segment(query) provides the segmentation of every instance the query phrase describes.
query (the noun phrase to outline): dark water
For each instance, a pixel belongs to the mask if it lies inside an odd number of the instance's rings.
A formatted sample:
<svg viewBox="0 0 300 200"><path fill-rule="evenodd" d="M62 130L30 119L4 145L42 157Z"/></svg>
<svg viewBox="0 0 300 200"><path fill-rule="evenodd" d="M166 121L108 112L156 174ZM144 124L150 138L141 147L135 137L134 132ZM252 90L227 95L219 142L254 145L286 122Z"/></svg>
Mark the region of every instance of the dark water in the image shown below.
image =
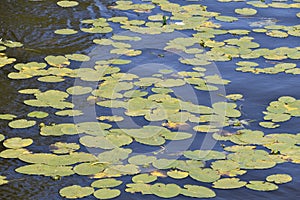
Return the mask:
<svg viewBox="0 0 300 200"><path fill-rule="evenodd" d="M92 39L106 36L102 34L91 34L81 33L69 36L62 36L54 34L54 30L64 28L80 29L80 20L92 18L111 17L121 13L131 18L142 19L143 16L109 9L108 7L113 4L113 1L95 0L81 0L79 6L68 9L59 9L56 5L54 0L38 1L16 0L0 0L0 38L22 42L24 47L16 49L10 49L6 52L9 56L17 58L17 62L41 61L47 55L60 55L70 53L88 53L93 46ZM227 93L242 93L245 99L242 103L243 119L262 119L264 110L269 102L276 100L280 96L288 95L300 99L299 89L300 85L299 77L287 74L267 75L256 75L249 73L235 72L235 61L216 64L223 78L232 81L226 88ZM17 199L31 200L56 199L64 199L57 194L60 188L73 184L88 185L93 181L76 175L56 181L49 177L27 176L16 174L13 170L24 163L15 159L0 159L0 173L12 181L5 185L0 186L0 199L6 200ZM272 173L287 173L293 177L293 181L279 186L278 191L268 192L256 192L245 188L228 191L214 189L217 195L216 200L273 199L300 199L300 170L299 166L289 163L277 165L274 169L264 170L250 170L242 178L252 180L261 180ZM17 91L24 88L35 87L51 89L60 88L66 88L72 85L72 80L58 85L44 85L30 79L25 81L17 80L12 81L7 78L7 74L13 71L12 65L0 69L1 113L12 113L24 118L33 109L24 106L22 102L27 97L18 95ZM295 13L299 12L299 9L277 9L273 8L263 9L258 8L259 14L253 18L239 19L238 23L221 23L224 29L238 28L243 29L249 28L248 21L258 21L261 17L278 19L278 24L291 25L296 25L300 20L295 21ZM1 133L10 137L21 136L31 137L35 142L35 146L28 148L33 151L49 151L48 146L52 143L63 139L41 137L37 128L32 128L25 131L16 131L7 127L7 122L1 121L0 126ZM300 44L300 38L290 36L285 39L279 39L262 37L258 34L252 33L248 36L255 36L255 41L267 48L275 48L281 46L294 46ZM202 4L207 5L210 11L220 12L224 15L232 15L236 9L245 3L220 3L210 0L202 0ZM297 133L299 129L299 119L293 119L281 125L277 132L288 133ZM147 200L160 198L151 195L129 194L123 191L121 196L116 199L135 200L142 199ZM200 184L192 179L185 179L176 183L182 186L186 184ZM60 121L60 117L50 116L47 122ZM251 124L251 129L261 129L256 121ZM123 177L124 182L130 182L130 177ZM189 199L180 195L176 200ZM274 132L267 129L262 130L266 133ZM65 142L73 139L64 137ZM195 147L199 141L195 140L193 144ZM180 2L185 5L193 2ZM124 190L124 183L119 189ZM95 199L91 196L84 199ZM216 38L222 40L223 35ZM299 65L300 61L292 61ZM0 150L4 150L4 146L0 146ZM149 60L153 59L149 53ZM166 62L163 58L160 62ZM266 63L259 63L266 66Z"/></svg>

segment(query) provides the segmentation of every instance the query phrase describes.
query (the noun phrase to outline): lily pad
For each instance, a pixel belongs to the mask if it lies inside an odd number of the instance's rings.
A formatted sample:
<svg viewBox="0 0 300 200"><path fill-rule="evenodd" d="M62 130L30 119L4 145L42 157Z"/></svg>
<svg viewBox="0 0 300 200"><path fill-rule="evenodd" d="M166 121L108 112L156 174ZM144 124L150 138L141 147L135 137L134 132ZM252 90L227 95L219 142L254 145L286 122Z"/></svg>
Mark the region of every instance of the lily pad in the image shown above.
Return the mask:
<svg viewBox="0 0 300 200"><path fill-rule="evenodd" d="M190 173L176 170L170 170L172 171L168 171L167 174L169 177L176 179L181 179L186 178L189 174Z"/></svg>
<svg viewBox="0 0 300 200"><path fill-rule="evenodd" d="M64 110L60 111L57 111L55 114L59 116L78 116L83 115L82 111L80 110Z"/></svg>
<svg viewBox="0 0 300 200"><path fill-rule="evenodd" d="M111 179L102 179L94 181L91 185L92 187L97 188L107 188L116 187L122 184L122 181L110 178Z"/></svg>
<svg viewBox="0 0 300 200"><path fill-rule="evenodd" d="M236 178L223 178L213 183L213 187L215 188L222 189L233 189L240 188L246 185L248 183L244 181L240 181L240 179Z"/></svg>
<svg viewBox="0 0 300 200"><path fill-rule="evenodd" d="M156 183L157 184L152 185L150 189L151 192L155 195L159 197L166 198L170 198L175 197L179 195L181 191L181 189L178 185L174 184L170 184Z"/></svg>
<svg viewBox="0 0 300 200"><path fill-rule="evenodd" d="M139 175L134 175L136 176L132 177L132 181L135 183L149 183L153 182L157 180L157 176L155 176L148 174L137 174Z"/></svg>
<svg viewBox="0 0 300 200"><path fill-rule="evenodd" d="M92 92L92 88L90 87L76 86L72 86L74 87L71 87L66 90L67 92L68 93L72 95L82 95L87 94L91 92Z"/></svg>
<svg viewBox="0 0 300 200"><path fill-rule="evenodd" d="M31 175L41 175L54 177L59 176L69 176L74 174L74 172L70 166L51 166L43 164L29 164L31 165L27 165L17 168L15 171L19 173Z"/></svg>
<svg viewBox="0 0 300 200"><path fill-rule="evenodd" d="M71 1L65 0L63 1L58 1L57 4L58 5L61 7L67 8L68 7L74 7L80 4L76 1Z"/></svg>
<svg viewBox="0 0 300 200"><path fill-rule="evenodd" d="M208 183L213 182L217 180L221 177L217 172L209 168L200 169L200 168L198 169L194 169L190 170L189 175L192 178L198 181L202 182L206 182Z"/></svg>
<svg viewBox="0 0 300 200"><path fill-rule="evenodd" d="M12 128L19 129L24 128L28 128L34 126L36 123L36 121L23 119L18 119L20 120L16 120L9 122L8 126Z"/></svg>
<svg viewBox="0 0 300 200"><path fill-rule="evenodd" d="M51 145L50 144L50 149L53 153L58 154L65 154L73 152L79 149L80 147L81 146L75 143L67 143L61 142L57 142L55 143Z"/></svg>
<svg viewBox="0 0 300 200"><path fill-rule="evenodd" d="M3 185L9 182L8 179L7 181L5 176L0 176L0 185Z"/></svg>
<svg viewBox="0 0 300 200"><path fill-rule="evenodd" d="M16 115L8 114L0 114L0 119L7 120L12 120L17 117Z"/></svg>
<svg viewBox="0 0 300 200"><path fill-rule="evenodd" d="M33 111L27 114L28 117L40 118L38 119L47 118L45 117L49 116L49 114L45 112L41 111Z"/></svg>
<svg viewBox="0 0 300 200"><path fill-rule="evenodd" d="M261 181L251 181L245 186L248 188L252 190L263 191L270 191L277 190L278 188L278 186L272 183Z"/></svg>
<svg viewBox="0 0 300 200"><path fill-rule="evenodd" d="M69 186L62 188L59 192L59 194L63 197L70 199L73 199L82 198L90 195L93 194L94 190L92 187L84 187L77 185L71 185L73 186Z"/></svg>
<svg viewBox="0 0 300 200"><path fill-rule="evenodd" d="M94 192L94 196L98 199L112 199L117 197L121 194L120 190L116 189L109 189L103 188L105 189L100 189Z"/></svg>
<svg viewBox="0 0 300 200"><path fill-rule="evenodd" d="M269 182L273 182L277 184L281 184L290 182L291 180L292 182L292 177L290 175L286 174L274 174L269 176L265 179Z"/></svg>
<svg viewBox="0 0 300 200"><path fill-rule="evenodd" d="M212 198L216 196L215 192L212 190L208 188L203 186L193 185L184 185L184 189L181 189L181 194L185 196L197 198Z"/></svg>
<svg viewBox="0 0 300 200"><path fill-rule="evenodd" d="M235 11L237 14L250 16L253 15L254 15L258 12L254 9L250 8L237 8L239 9L235 9Z"/></svg>
<svg viewBox="0 0 300 200"><path fill-rule="evenodd" d="M70 35L75 34L79 31L77 31L73 29L59 29L54 32L54 33L62 35Z"/></svg>
<svg viewBox="0 0 300 200"><path fill-rule="evenodd" d="M91 162L93 163L82 163L78 165L76 165L73 169L74 172L79 175L92 175L102 172L104 169L105 168L103 164L99 163L95 163ZM94 187L93 185L92 187Z"/></svg>
<svg viewBox="0 0 300 200"><path fill-rule="evenodd" d="M16 149L29 146L30 145L33 143L33 140L29 138L25 139L23 139L19 137L13 137L15 138L10 138L5 140L3 143L4 146L8 148Z"/></svg>

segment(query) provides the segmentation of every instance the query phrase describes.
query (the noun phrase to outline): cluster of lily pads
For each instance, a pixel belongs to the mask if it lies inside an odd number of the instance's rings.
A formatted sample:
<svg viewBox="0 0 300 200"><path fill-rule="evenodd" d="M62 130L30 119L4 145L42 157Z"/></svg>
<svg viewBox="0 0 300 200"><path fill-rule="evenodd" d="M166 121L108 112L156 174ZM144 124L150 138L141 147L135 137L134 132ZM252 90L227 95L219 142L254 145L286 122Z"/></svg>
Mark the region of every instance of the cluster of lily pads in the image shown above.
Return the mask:
<svg viewBox="0 0 300 200"><path fill-rule="evenodd" d="M49 146L49 152L32 152L26 148L35 143L32 138L11 137L6 139L4 135L0 134L0 139L6 149L0 152L0 157L7 159L18 159L28 164L16 168L15 171L22 174L48 176L56 180L73 175L85 176L89 179L97 179L88 185L72 185L62 188L58 193L63 197L72 199L85 197L93 194L97 199L111 199L121 195L120 185L126 185L125 192L169 198L180 195L198 198L212 198L218 194L211 188L224 189L233 189L245 187L252 190L263 191L277 190L279 184L291 182L292 178L289 174L273 174L258 180L247 180L242 177L248 170L269 169L286 162L300 164L300 134L274 133L266 135L260 130L241 129L235 132L221 131L225 127L234 126L243 127L246 122L239 119L242 115L237 102L244 97L240 94L232 94L224 96L229 102L217 102L209 106L195 104L175 96L175 89L189 85L195 92L218 91L220 87L231 82L217 75L207 74L211 63L233 61L239 66L236 71L243 72L274 74L282 72L296 75L300 73L295 63L278 61L289 59L296 60L300 58L300 47L279 47L274 49L260 48L254 37L246 36L251 33L260 34L277 38L291 37L299 37L300 26L265 25L264 28L227 30L220 27L227 23L234 23L242 17L255 16L263 9L270 7L275 8L300 8L300 3L294 3L247 1L246 6L235 9L236 16L224 16L198 3L186 5L182 5L164 0L152 0L147 2L117 1L110 8L121 12L125 10L131 13L145 15L147 20L137 19L130 19L126 16L82 20L80 30L68 29L55 30L55 33L67 37L80 31L89 34L102 34L100 38L92 40L98 46L110 48L110 53L115 58L98 60L89 68L74 68L72 64L79 62L88 62L92 59L85 54L50 55L44 58L44 62L17 63L13 67L15 71L8 74L9 79L24 79L35 78L45 84L64 82L68 78L79 79L85 82L97 82L97 88L85 86L71 86L64 91L51 89L42 91L36 88L26 88L18 91L30 98L24 101L25 105L39 109L28 113L26 119L12 114L1 114L0 119L8 121L8 126L13 129L24 129L39 125L41 136L53 137L81 135L77 142L55 142ZM132 57L143 56L143 50L134 48L131 44L135 42L143 43L143 38L138 34L156 35L188 30L193 32L189 37L177 37L167 42L163 48L168 51L184 53L178 60L178 65L182 65L186 70L159 69L156 73L145 76L124 71L123 66L130 65ZM120 115L100 115L92 122L44 124L42 120L52 114L68 117L75 117L88 114L78 108L69 98L82 95L87 103L91 103L101 109L106 108L121 110ZM265 128L275 128L279 126L276 122L283 122L299 115L300 106L299 101L292 97L284 96L273 102L267 108L264 119L270 121L258 123ZM168 155L168 159L158 157L170 141L186 141L198 134L211 134L223 147L222 151L212 150L187 150ZM140 128L117 128L112 125L132 117L142 117L149 122L159 122L160 125L146 125ZM130 148L133 143L141 145L157 147L157 151L149 155L137 154ZM21 47L21 43L9 41L0 41L0 52L4 51L8 48ZM258 67L260 64L247 60L259 58L277 63L272 67ZM66 9L79 5L80 1L57 1L57 5ZM0 67L12 64L16 59L7 57L4 53L0 53ZM137 35L110 34L116 25ZM180 185L176 180L193 179L197 184ZM5 176L0 176L0 185L8 183ZM123 176L131 176L131 184L122 180ZM44 108L53 108L55 113L45 112ZM97 153L88 153L82 148L95 150ZM171 184L164 181L167 177L176 182ZM163 14L152 14L155 9L161 10ZM226 35L227 39L223 41L218 40L221 35ZM240 0L217 0L221 2L242 1Z"/></svg>
<svg viewBox="0 0 300 200"><path fill-rule="evenodd" d="M300 115L300 100L296 100L294 97L288 96L282 96L276 101L271 102L267 108L267 111L262 112L265 114L264 119L265 120L269 120L264 122L260 122L260 125L266 128L276 128L280 126L280 125L275 123L282 122L284 122L289 120L293 117L299 117Z"/></svg>

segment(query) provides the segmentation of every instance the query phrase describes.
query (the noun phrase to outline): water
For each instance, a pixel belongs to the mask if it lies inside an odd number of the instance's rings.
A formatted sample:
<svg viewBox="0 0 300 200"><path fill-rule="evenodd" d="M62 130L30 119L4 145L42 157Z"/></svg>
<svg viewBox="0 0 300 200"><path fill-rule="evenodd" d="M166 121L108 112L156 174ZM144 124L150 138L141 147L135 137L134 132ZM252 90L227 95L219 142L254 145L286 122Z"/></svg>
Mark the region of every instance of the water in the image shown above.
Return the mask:
<svg viewBox="0 0 300 200"><path fill-rule="evenodd" d="M80 1L80 5L74 8L66 9L58 9L54 0L40 1L8 0L2 0L0 4L0 38L22 42L25 47L16 49L9 49L6 55L17 58L17 62L41 61L47 55L59 55L76 52L81 53L88 53L94 45L92 40L104 36L102 35L80 33L73 36L67 36L67 40L62 36L54 34L54 29L69 28L79 29L81 20L90 18L109 17L122 13L133 19L143 19L143 15L108 9L114 1L94 0L88 0ZM280 96L288 95L300 99L299 89L300 83L297 76L289 75L281 73L276 75L254 75L250 73L235 72L235 61L216 63L223 78L231 80L231 84L226 87L226 93L243 93L245 100L242 104L243 119L262 119L264 110L269 102L276 100ZM40 199L63 199L58 193L59 189L72 184L88 185L93 181L76 175L55 181L50 177L26 176L16 173L14 169L25 163L15 159L0 159L0 173L12 181L5 185L0 186L0 195L2 200L21 199ZM268 192L259 192L251 191L245 188L230 191L215 189L217 195L216 200L265 199L300 199L300 170L297 165L289 163L277 165L274 169L262 170L250 170L243 177L250 180L260 179L274 173L287 173L293 177L293 181L279 186L278 191ZM25 117L28 112L35 109L25 107L22 103L26 96L18 95L17 91L24 88L33 87L38 87L42 89L49 89L66 88L72 85L72 80L58 85L51 85L39 84L36 80L12 81L6 77L9 73L15 70L11 66L0 69L0 86L2 95L0 99L1 113L9 113L16 114L20 117ZM258 9L260 13L253 18L244 18L235 23L221 23L223 29L237 28L244 29L250 28L248 22L266 18L277 19L279 24L290 25L297 25L294 16L300 10L294 9L271 9ZM37 128L33 128L28 131L13 131L7 127L7 122L0 121L0 132L10 137L21 136L32 137L35 143L29 149L33 151L49 151L49 145L62 139L47 137L41 137ZM255 42L259 43L261 47L274 48L281 46L287 46L291 47L300 43L300 38L291 36L283 39L260 37L260 34L252 33L248 36L255 37ZM202 0L203 5L207 5L210 11L220 12L224 15L232 15L235 8L239 8L245 2L225 4L214 1ZM299 129L299 119L293 119L281 125L280 132L285 133L297 133ZM130 194L123 192L119 199L133 200L144 199L160 199L152 195ZM175 182L182 186L186 184L200 184L196 181L191 179ZM63 120L62 118L55 116L51 116L46 123ZM257 121L251 123L251 130L260 129ZM200 137L194 141L193 146L197 146L198 142L204 139ZM130 182L130 177L123 177L124 182ZM273 130L264 129L264 133L272 133ZM218 36L215 40L223 40L224 36ZM188 199L180 195L176 200ZM64 137L65 141L71 141L75 139ZM153 54L148 54L149 60L153 59ZM293 60L299 66L300 60ZM180 2L187 5L193 2ZM261 66L270 64L261 62ZM91 196L83 199L95 199ZM119 189L124 190L124 183ZM165 182L173 182L170 178ZM0 146L1 151L6 148Z"/></svg>

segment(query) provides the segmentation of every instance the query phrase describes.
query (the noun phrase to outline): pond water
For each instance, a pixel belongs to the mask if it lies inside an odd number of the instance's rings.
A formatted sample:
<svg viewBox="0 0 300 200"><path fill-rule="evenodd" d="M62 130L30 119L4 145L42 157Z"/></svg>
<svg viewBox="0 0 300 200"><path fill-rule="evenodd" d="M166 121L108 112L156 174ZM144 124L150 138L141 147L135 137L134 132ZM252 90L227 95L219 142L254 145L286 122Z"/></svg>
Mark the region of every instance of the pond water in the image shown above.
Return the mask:
<svg viewBox="0 0 300 200"><path fill-rule="evenodd" d="M10 148L16 151L22 147L33 153L42 153L53 154L53 144L59 142L80 144L79 152L85 152L94 155L114 149L103 144L99 146L93 140L101 138L106 140L108 135L114 140L117 147L132 149L130 157L145 155L170 159L206 161L205 168L210 168L212 163L218 160L235 161L238 167L225 171L214 169L212 174L197 174L193 176L190 171L177 166L173 168L190 173L191 178L175 179L167 176L168 169L160 169L157 165L137 166L140 172L119 172L110 166L119 166L127 164L126 155L122 162L110 162L109 157L119 157L120 153L106 155L103 169L97 172L103 177L113 177L124 182L116 187L121 193L116 199L136 200L141 199L159 199L168 192L151 190L153 194L142 195L138 189L132 193L125 191L133 176L140 173L152 173L156 171L168 177L158 177L157 181L149 184L161 183L168 184L204 186L213 191L216 200L229 199L300 199L300 161L299 113L293 114L300 109L300 104L285 102L281 113L281 104L277 107L266 108L273 102L284 96L290 96L289 101L295 102L300 99L299 90L300 86L298 66L300 65L300 31L299 22L300 4L295 1L228 1L206 0L178 1L172 0L134 1L78 0L79 4L73 7L59 7L56 0L1 0L0 5L0 54L0 65L6 62L6 57L17 59L0 68L1 108L0 114L11 114L17 117L7 120L1 115L0 126L1 133L5 138L0 146L1 153ZM32 163L40 163L56 167L48 156L39 159L27 158L24 152L18 154L13 158L6 158L0 153L0 176L5 176L8 182L0 186L1 199L67 199L58 193L62 188L74 185L88 187L96 179L89 179L89 175L80 175L78 171L68 175L60 175L56 172L40 176L36 174L19 173L14 170ZM41 129L56 124L79 124L85 122L97 122L96 116L122 116L123 121L114 121L102 120L108 128L99 128L94 132L93 127L77 128L79 133L60 134L61 129L45 131L43 136ZM278 183L278 189L271 189L275 184L269 187L259 186L263 191L245 186L250 181L265 181L267 176L274 174L289 174L293 181L282 184ZM224 178L238 178L245 183L242 188L226 189L212 187L220 177L212 181L198 181L196 175L210 179L216 173ZM89 91L81 95L68 95L60 99L60 93L46 94L41 99L46 106L27 102L42 93L50 90L67 92L71 86L82 86ZM164 127L173 132L177 131L187 133L193 136L182 140L168 139L155 133L156 129L144 130L143 126ZM11 73L27 73L25 69L17 71L16 64L31 62L47 63L47 73L31 68L28 72L31 76L21 78ZM200 149L205 150L212 150L225 156L216 155L209 159L185 157L181 153ZM78 116L59 116L56 112L62 110L69 110L72 106L59 107L55 98L75 104L74 110L79 110L85 114ZM62 61L44 59L49 56L63 56L74 53L88 55L91 60L82 62L70 57ZM246 149L249 144L257 148L241 151L250 157L233 159L234 151L223 149L234 145ZM8 126L10 122L19 119L35 120L35 125L23 128ZM169 98L163 95L152 97L155 101L145 101L147 97L156 93L151 89L156 88L173 89ZM10 142L17 147L10 147L8 138L32 138L32 145L15 142ZM46 118L27 117L31 111L42 111L50 114ZM285 69L279 68L263 71L268 67L272 67L281 63L295 63L295 66ZM243 94L242 100L233 101L223 97L229 94ZM55 34L58 29L73 29L79 32L73 34ZM240 120L248 121L242 128L231 124L227 121ZM71 162L71 168L81 162L96 165L102 162L93 160L82 161ZM231 132L226 141L212 139L219 136L221 132ZM196 105L201 105L207 109L213 107L212 113L198 112ZM11 47L2 41L22 42L22 47ZM111 99L123 101L114 108L106 104ZM173 197L171 192L170 199L193 199L186 195L178 194ZM261 122L274 123L281 126L275 128L263 127ZM212 87L217 87L216 91L194 83L204 81ZM196 121L202 116L206 117L210 114L221 118ZM227 175L232 170L247 170L245 174ZM40 89L28 95L17 92L26 89ZM238 13L240 8L251 8L258 12L253 14L248 10ZM239 138L245 128L251 130L245 138ZM253 156L256 151L264 151L266 155L259 157ZM216 125L214 132L206 129L206 124ZM87 135L100 137L85 142ZM117 39L119 34L131 37L130 39ZM178 99L186 105L178 108L176 103ZM265 136L257 136L253 130L262 131ZM248 67L246 61L258 63L253 67ZM243 63L244 69L238 70L237 62ZM217 15L235 17L228 19L217 18ZM94 61L103 61L94 70ZM267 109L271 118L263 120ZM91 194L81 199L97 199ZM100 18L98 21L83 22L83 20ZM129 97L125 95L127 90L132 92L137 91L146 93L128 93ZM279 139L274 133L287 134ZM253 51L263 49L258 57ZM228 101L220 105L219 110L215 103ZM43 76L51 80L37 80ZM93 78L97 72L102 78ZM150 136L136 137L142 133ZM169 112L167 117L162 116L164 112ZM144 26L149 28L144 30L138 26ZM128 6L130 1L136 7ZM164 49L168 42L170 49ZM279 155L276 159L268 156ZM225 187L235 184L228 182ZM108 63L113 59L118 59L113 63ZM104 90L98 86L103 83ZM93 23L98 29L91 28ZM172 43L177 38L183 39ZM199 73L194 78L192 73ZM193 102L194 107L186 102ZM221 126L223 120L228 122ZM67 151L64 155L73 154ZM112 42L112 46L104 44ZM127 52L131 48L136 51ZM200 125L198 131L195 125ZM233 138L236 133L238 139ZM228 114L224 113L226 107ZM131 39L138 37L143 39ZM69 71L63 71L66 67Z"/></svg>

